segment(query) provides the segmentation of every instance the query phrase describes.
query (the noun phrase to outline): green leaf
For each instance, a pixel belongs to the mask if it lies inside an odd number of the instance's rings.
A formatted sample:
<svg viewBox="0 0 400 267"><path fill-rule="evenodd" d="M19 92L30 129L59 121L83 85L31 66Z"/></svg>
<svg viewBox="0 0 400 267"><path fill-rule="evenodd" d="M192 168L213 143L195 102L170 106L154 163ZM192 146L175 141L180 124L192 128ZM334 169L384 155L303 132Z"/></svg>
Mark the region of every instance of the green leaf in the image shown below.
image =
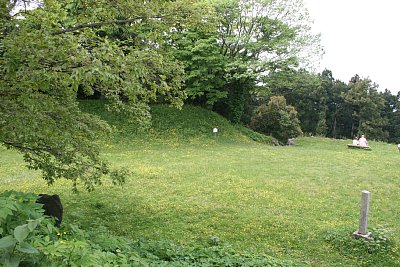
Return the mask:
<svg viewBox="0 0 400 267"><path fill-rule="evenodd" d="M28 223L28 228L31 233L37 226L38 225L38 221L36 220L30 220Z"/></svg>
<svg viewBox="0 0 400 267"><path fill-rule="evenodd" d="M53 233L54 225L49 223L45 226L47 226L47 229L50 234L52 234Z"/></svg>
<svg viewBox="0 0 400 267"><path fill-rule="evenodd" d="M38 254L39 252L38 250L29 244L24 242L22 244L21 242L21 247L20 247L16 250L23 252L23 253L32 254Z"/></svg>
<svg viewBox="0 0 400 267"><path fill-rule="evenodd" d="M16 240L20 243L22 243L22 241L26 239L26 238L29 234L30 230L29 232L28 226L27 224L23 224L25 225L17 226L14 231L14 236Z"/></svg>
<svg viewBox="0 0 400 267"><path fill-rule="evenodd" d="M6 219L8 215L12 215L13 214L12 212L13 208L15 211L15 207L14 207L11 205L4 205L3 208L0 209L0 218L5 219ZM3 204L2 202L1 204Z"/></svg>
<svg viewBox="0 0 400 267"><path fill-rule="evenodd" d="M14 256L10 256L12 257L10 258L5 262L6 264L6 266L13 267L18 267L20 262L20 257L17 255L12 255Z"/></svg>
<svg viewBox="0 0 400 267"><path fill-rule="evenodd" d="M8 248L14 246L15 246L16 243L16 239L14 238L10 235L8 236L6 236L0 239L0 249Z"/></svg>

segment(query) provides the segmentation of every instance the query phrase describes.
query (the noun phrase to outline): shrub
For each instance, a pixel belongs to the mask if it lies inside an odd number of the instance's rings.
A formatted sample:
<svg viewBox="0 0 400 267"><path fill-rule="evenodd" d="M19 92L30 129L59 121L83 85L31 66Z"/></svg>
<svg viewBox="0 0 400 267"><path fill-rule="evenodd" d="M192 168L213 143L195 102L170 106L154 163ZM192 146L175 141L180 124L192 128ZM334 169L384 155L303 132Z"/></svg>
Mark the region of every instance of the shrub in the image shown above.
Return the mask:
<svg viewBox="0 0 400 267"><path fill-rule="evenodd" d="M294 107L286 104L286 99L282 96L272 96L268 104L268 105L263 104L257 108L255 114L251 120L250 127L256 131L269 135L271 135L277 139L282 143L285 143L289 138L293 138L298 136L302 134L300 126L300 122L297 116L297 112Z"/></svg>
<svg viewBox="0 0 400 267"><path fill-rule="evenodd" d="M87 233L76 226L67 224L60 228L56 228L52 219L44 216L41 205L36 203L37 195L12 191L7 191L0 194L0 256L0 266L110 266L147 266L140 258L133 249L124 250L103 248L87 239Z"/></svg>

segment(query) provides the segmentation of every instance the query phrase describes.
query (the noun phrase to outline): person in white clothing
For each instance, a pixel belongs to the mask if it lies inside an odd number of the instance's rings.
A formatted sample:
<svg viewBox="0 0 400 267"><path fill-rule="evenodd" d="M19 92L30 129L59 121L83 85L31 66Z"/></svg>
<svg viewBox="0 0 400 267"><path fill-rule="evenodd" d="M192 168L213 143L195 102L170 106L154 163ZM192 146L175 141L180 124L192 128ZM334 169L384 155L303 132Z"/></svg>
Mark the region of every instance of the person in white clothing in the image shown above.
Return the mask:
<svg viewBox="0 0 400 267"><path fill-rule="evenodd" d="M368 147L368 142L364 135L363 134L359 140L359 145L364 147Z"/></svg>
<svg viewBox="0 0 400 267"><path fill-rule="evenodd" d="M358 136L355 136L352 142L353 145L357 145L358 146L359 145L359 141L357 137Z"/></svg>

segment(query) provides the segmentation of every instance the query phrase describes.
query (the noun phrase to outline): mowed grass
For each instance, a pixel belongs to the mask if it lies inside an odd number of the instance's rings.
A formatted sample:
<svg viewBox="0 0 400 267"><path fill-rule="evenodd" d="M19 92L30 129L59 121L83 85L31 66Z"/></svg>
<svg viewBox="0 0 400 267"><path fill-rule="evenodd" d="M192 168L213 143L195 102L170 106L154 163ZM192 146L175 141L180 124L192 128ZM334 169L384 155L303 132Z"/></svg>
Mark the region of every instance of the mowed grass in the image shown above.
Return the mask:
<svg viewBox="0 0 400 267"><path fill-rule="evenodd" d="M279 258L304 262L312 266L367 266L368 262L360 260L359 255L347 255L326 240L331 233L346 233L357 229L361 190L371 191L369 227L390 229L395 244L390 255L382 257L380 266L400 265L399 259L388 258L398 254L400 207L400 172L398 168L400 154L394 145L370 141L372 151L347 149L346 144L351 141L311 137L297 139L295 147L273 147L238 138L231 140L222 134L216 138L206 134L190 142L179 138L149 139L145 142L142 138L135 137L104 143L103 155L115 166L128 167L131 173L127 182L123 187L111 186L108 182L91 193L82 191L78 194L73 194L69 183L61 180L49 188L40 177L40 173L27 170L23 165L22 159L17 153L0 148L0 191L12 189L40 193L56 193L61 196L65 209L65 221L78 223L84 227L106 226L117 234L135 239L170 240L187 245L202 244L215 237L239 250L250 250L269 254Z"/></svg>

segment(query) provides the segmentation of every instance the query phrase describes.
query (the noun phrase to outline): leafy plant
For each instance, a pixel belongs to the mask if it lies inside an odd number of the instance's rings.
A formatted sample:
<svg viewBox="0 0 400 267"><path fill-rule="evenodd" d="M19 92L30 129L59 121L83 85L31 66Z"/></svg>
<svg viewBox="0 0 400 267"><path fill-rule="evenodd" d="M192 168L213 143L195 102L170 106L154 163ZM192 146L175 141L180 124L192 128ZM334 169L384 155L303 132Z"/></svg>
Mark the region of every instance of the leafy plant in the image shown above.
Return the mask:
<svg viewBox="0 0 400 267"><path fill-rule="evenodd" d="M137 242L136 245L142 256L153 259L150 266L189 266L193 267L208 266L231 266L266 267L278 267L303 266L303 264L280 260L267 255L251 253L249 252L239 252L227 245L217 244L213 243L208 246L181 246L169 241L158 241L156 242Z"/></svg>
<svg viewBox="0 0 400 267"><path fill-rule="evenodd" d="M53 223L48 219L43 216L43 211L40 204L35 203L37 196L30 193L22 193L14 191L8 191L0 194L0 250L3 256L0 258L0 262L6 266L17 266L26 259L34 260L35 257L40 253L32 244L35 235L40 227L48 224L48 230L53 231Z"/></svg>
<svg viewBox="0 0 400 267"><path fill-rule="evenodd" d="M67 224L60 229L56 228L50 218L44 216L40 204L35 203L37 196L31 193L24 193L12 191L7 191L0 194L0 235L0 265L5 266L84 266L114 266L118 265L141 266L146 265L140 259L136 252L130 249L123 252L117 249L112 251L101 247L87 239L87 233L76 226Z"/></svg>

